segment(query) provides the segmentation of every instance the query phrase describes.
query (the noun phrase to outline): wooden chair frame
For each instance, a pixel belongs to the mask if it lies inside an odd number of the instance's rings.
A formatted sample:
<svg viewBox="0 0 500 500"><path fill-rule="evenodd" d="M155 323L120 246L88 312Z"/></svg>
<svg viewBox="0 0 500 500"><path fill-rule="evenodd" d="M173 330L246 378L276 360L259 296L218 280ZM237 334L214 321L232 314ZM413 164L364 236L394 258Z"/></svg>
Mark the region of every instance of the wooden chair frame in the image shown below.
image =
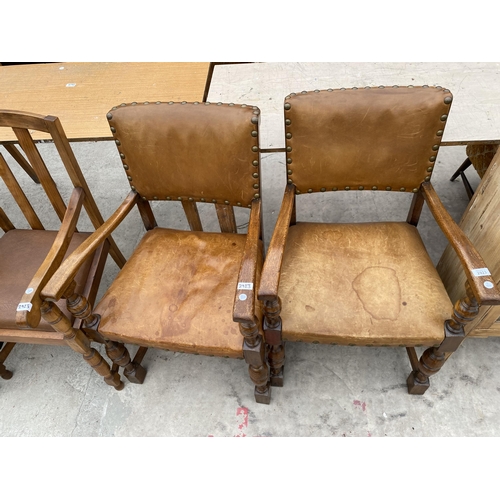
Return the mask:
<svg viewBox="0 0 500 500"><path fill-rule="evenodd" d="M97 335L87 336L81 329L81 321L76 313L73 324L55 304L49 305L43 299L41 291L63 260L76 228L82 206L84 206L93 225L97 229L104 222L59 121L57 117L0 109L0 126L12 128L33 169L61 222L61 226L52 246L43 263L26 287L26 291L20 300L16 320L19 329L0 330L0 337L7 342L0 353L0 375L4 378L10 378L13 374L5 368L4 363L16 342L67 345L80 354L97 372L105 377L106 382L118 389L123 387L116 365L129 366L130 360L126 347L117 343L107 343ZM47 132L54 144L74 187L67 207L64 202L28 130ZM110 236L88 257L93 259L81 300L94 303L108 251L120 268L126 260ZM0 174L33 230L40 231L45 229L4 159L0 156ZM97 351L91 347L91 341L105 343L107 353L116 364L113 371ZM0 227L6 232L16 229L4 211L0 208ZM59 325L49 332L32 329L37 327L42 316L51 324Z"/></svg>
<svg viewBox="0 0 500 500"><path fill-rule="evenodd" d="M252 289L244 289L247 298L240 300L241 290L236 289L233 307L233 320L239 324L239 329L242 336L243 356L248 366L250 378L255 385L255 398L257 402L266 404L270 402L269 370L265 360L265 345L259 321L255 314L257 283L257 271L259 247L262 243L262 218L260 197L257 193L249 206L250 213L247 233L238 276L238 283L252 283ZM68 296L75 276L84 262L103 242L107 240L136 205L147 232L158 226L149 201L132 189L117 210L81 245L66 259L43 289L42 295L47 304L53 304L62 298ZM214 204L220 227L222 233L237 233L237 226L232 202L226 201L225 203L215 202ZM68 309L83 321L83 330L89 335L104 336L99 331L100 317L88 306L84 312L76 311L72 304L68 301ZM202 223L199 214L196 201L191 198L183 197L181 202L191 231L203 231ZM142 345L137 353L141 360L149 347ZM260 185L260 175L256 174L253 181ZM255 115L251 122L258 125L258 119ZM254 107L254 113L258 115L258 109ZM254 170L259 172L258 163ZM254 138L259 136L252 134Z"/></svg>
<svg viewBox="0 0 500 500"><path fill-rule="evenodd" d="M452 317L444 322L444 339L439 346L426 349L419 360L414 347L406 347L408 355L413 370L407 380L409 394L423 394L429 386L429 377L438 372L452 352L456 350L465 338L464 327L478 314L479 306L500 304L500 291L491 280L489 275L477 275L477 270L486 268L485 263L471 242L449 215L430 182L430 176L415 190L406 222L416 227L425 201L437 223L458 256L466 276L465 293L462 299L455 302ZM263 330L268 348L268 358L271 374L271 386L283 386L283 371L285 360L285 346L282 335L281 302L279 288L282 265L289 228L296 224L296 186L289 180L284 195L277 221L267 253L262 273L258 296L262 302L264 310ZM287 107L285 100L285 119Z"/></svg>

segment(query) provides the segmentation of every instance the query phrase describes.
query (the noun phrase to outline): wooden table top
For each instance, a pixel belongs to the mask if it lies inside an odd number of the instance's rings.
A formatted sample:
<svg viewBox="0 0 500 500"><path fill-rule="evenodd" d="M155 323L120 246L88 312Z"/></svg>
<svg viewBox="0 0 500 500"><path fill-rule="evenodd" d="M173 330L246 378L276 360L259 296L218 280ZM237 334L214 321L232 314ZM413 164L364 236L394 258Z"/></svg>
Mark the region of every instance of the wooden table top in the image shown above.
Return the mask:
<svg viewBox="0 0 500 500"><path fill-rule="evenodd" d="M462 145L470 143L500 143L500 63L363 63L265 63L215 66L208 101L215 102L219 101L255 105L261 109L260 148L281 148L285 147L283 107L284 97L290 93L308 90L348 87L407 85L421 85L440 86L450 89L454 99L443 137L442 145Z"/></svg>
<svg viewBox="0 0 500 500"><path fill-rule="evenodd" d="M209 72L210 63L73 63L67 63L0 66L0 109L24 111L59 117L66 134L70 140L111 140L111 134L106 117L107 112L113 107L122 103L155 101L202 101ZM0 130L0 142L13 142L17 140L11 130ZM33 132L33 139L44 139L48 137L45 133Z"/></svg>

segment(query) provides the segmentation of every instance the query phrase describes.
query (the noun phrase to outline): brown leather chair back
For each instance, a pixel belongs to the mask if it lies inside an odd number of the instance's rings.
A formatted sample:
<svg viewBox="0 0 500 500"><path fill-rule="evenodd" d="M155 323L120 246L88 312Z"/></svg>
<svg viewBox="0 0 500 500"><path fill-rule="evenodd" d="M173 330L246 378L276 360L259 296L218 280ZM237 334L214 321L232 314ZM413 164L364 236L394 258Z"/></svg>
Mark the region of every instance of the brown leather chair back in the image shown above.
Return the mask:
<svg viewBox="0 0 500 500"><path fill-rule="evenodd" d="M112 109L107 115L112 132L131 186L144 200L175 200L214 203L249 207L253 198L259 198L259 153L258 134L259 108L244 105L197 103L163 103L123 104Z"/></svg>
<svg viewBox="0 0 500 500"><path fill-rule="evenodd" d="M430 179L452 100L452 95L446 88L427 87L404 87L345 89L304 92L287 96L284 107L287 155L288 182L296 185L298 195L309 192L339 190L378 190L416 192L422 182Z"/></svg>

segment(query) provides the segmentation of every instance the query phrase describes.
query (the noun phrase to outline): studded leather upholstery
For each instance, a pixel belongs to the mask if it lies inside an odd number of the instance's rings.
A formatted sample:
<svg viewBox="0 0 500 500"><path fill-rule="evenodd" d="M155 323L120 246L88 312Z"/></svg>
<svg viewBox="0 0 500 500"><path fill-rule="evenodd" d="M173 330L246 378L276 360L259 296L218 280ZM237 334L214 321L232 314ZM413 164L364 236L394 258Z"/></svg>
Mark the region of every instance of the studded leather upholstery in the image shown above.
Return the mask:
<svg viewBox="0 0 500 500"><path fill-rule="evenodd" d="M447 89L423 87L340 89L292 94L285 99L285 123L287 154L288 182L296 185L298 194L321 191L366 189L416 192L423 181L430 179L452 99L451 93Z"/></svg>
<svg viewBox="0 0 500 500"><path fill-rule="evenodd" d="M119 106L111 110L107 116L125 169L132 188L146 200L188 200L212 202L248 207L253 199L260 197L258 180L259 174L258 132L259 108L244 105L195 103L140 103Z"/></svg>

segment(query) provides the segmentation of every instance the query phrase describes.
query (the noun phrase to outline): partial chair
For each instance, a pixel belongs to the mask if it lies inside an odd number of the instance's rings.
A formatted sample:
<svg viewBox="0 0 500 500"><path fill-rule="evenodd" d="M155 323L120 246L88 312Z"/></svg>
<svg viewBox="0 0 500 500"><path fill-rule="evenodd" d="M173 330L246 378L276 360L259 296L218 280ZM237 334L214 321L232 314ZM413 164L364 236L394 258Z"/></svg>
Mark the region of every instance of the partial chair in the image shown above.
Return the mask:
<svg viewBox="0 0 500 500"><path fill-rule="evenodd" d="M440 369L451 352L456 350L464 338L463 325L477 314L479 304L500 304L500 292L485 271L483 261L471 243L447 213L430 182L452 98L449 89L401 86L304 92L286 97L284 107L286 146L287 185L278 219L267 254L258 295L264 306L264 333L268 346L272 385L282 386L286 341L292 341L360 346L405 346L413 369L407 381L410 394L423 394L429 386L429 377ZM383 191L386 196L413 196L406 222L342 223L309 223L297 221L295 205L296 196L318 196L327 191L367 191ZM460 300L453 306L425 248L416 226L425 200L439 226L460 258L467 280ZM415 348L421 346L427 347L419 361Z"/></svg>
<svg viewBox="0 0 500 500"><path fill-rule="evenodd" d="M61 298L85 261L113 232L135 205L139 208L146 232L130 258L98 304L83 317L87 332L93 330L104 338L137 345L181 352L246 359L257 402L268 403L270 396L268 371L260 327L262 316L259 304L255 299L263 257L258 135L259 109L245 105L198 103L145 103L124 104L113 108L107 116L131 191L117 211L66 260L43 290L45 299L55 302ZM158 227L150 202L154 204L182 204L191 231ZM219 220L221 232L204 232L197 203L210 203ZM247 234L238 234L234 208L248 216L250 210Z"/></svg>
<svg viewBox="0 0 500 500"><path fill-rule="evenodd" d="M96 229L104 222L92 196L58 118L15 111L0 110L0 127L11 127L41 183L40 194L44 192L62 224L59 231L46 229L4 158L0 154L0 176L32 229L16 229L7 214L12 198L7 196L1 200L0 225L5 234L0 238L0 341L4 342L0 355L0 376L6 380L13 375L5 366L5 360L16 343L67 345L80 354L111 385L118 389L123 387L120 377L91 345L91 340L105 342L108 355L119 364L131 368L130 359L124 346L117 343L110 343L97 336L89 338L81 329L81 324L75 302L72 309L76 312L71 315L64 301L48 304L39 293L62 261L67 251L70 252L85 241L91 233L77 231L76 227L82 204ZM126 261L111 237L90 254L75 277L73 291L66 294L71 302L79 295L92 304L95 299L108 251L121 268ZM53 141L74 188L67 207L30 134L30 129L47 133L47 140ZM37 201L36 205L44 206Z"/></svg>
<svg viewBox="0 0 500 500"><path fill-rule="evenodd" d="M476 170L478 175L482 179L498 149L498 144L469 144L466 148L466 159L453 175L450 179L450 181L454 181L459 175L462 180L469 199L471 199L474 193L469 181L465 174L465 170L472 165Z"/></svg>

